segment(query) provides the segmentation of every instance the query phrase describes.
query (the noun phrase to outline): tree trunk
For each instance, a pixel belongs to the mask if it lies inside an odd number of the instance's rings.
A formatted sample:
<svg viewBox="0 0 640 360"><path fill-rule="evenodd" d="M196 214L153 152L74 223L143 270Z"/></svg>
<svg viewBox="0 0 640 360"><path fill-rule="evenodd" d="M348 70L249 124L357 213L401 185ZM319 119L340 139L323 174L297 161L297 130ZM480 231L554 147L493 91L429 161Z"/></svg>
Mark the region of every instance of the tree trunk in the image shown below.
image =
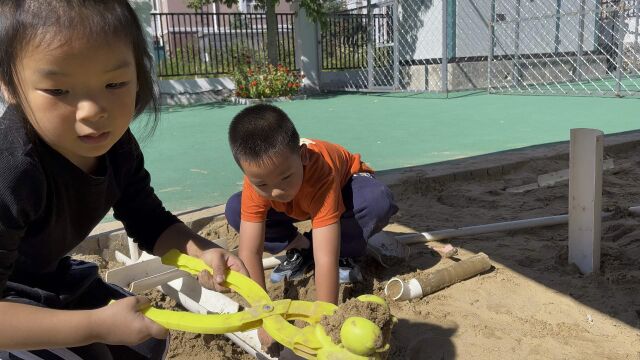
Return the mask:
<svg viewBox="0 0 640 360"><path fill-rule="evenodd" d="M267 50L268 60L270 64L275 65L279 64L278 55L278 42L277 38L278 26L277 18L275 10L276 5L276 1L270 0L266 0L266 8L267 34Z"/></svg>

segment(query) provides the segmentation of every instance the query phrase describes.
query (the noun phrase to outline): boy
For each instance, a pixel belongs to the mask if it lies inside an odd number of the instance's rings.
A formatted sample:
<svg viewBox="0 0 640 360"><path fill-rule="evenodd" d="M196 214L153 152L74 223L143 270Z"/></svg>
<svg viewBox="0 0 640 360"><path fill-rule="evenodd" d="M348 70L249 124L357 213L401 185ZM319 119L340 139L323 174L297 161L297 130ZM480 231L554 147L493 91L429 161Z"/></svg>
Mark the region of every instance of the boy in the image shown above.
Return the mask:
<svg viewBox="0 0 640 360"><path fill-rule="evenodd" d="M315 262L315 279L317 300L337 304L339 282L361 281L361 274L351 259L365 254L368 239L388 224L390 218L398 209L388 188L372 176L373 170L360 160L360 155L350 153L341 146L318 140L301 139L289 117L277 107L262 104L249 107L240 112L231 122L229 130L229 142L235 160L245 174L243 191L232 196L227 203L225 212L228 222L240 234L239 255L253 279L265 288L264 270L262 266L262 250L274 254L286 250L286 259L272 271L271 282L277 282L285 278L294 279L302 276L309 265ZM310 219L312 223L312 233L299 234L293 223Z"/></svg>

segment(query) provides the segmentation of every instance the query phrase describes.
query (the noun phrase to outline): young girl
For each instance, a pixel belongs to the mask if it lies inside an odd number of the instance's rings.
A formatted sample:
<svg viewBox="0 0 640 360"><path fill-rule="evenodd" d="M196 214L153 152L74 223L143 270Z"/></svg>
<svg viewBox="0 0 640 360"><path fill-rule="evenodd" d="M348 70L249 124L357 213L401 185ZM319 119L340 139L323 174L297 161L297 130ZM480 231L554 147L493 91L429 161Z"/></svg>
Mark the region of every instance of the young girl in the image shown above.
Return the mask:
<svg viewBox="0 0 640 360"><path fill-rule="evenodd" d="M166 349L166 340L167 331L139 313L148 303L100 280L95 265L69 259L65 255L85 238L112 207L115 217L123 222L127 232L145 250L160 256L172 248L202 259L214 269L215 279L208 272L200 275L201 284L210 288L217 288L227 267L247 274L239 259L194 233L164 208L152 189L139 146L129 128L131 121L150 106L156 111L156 95L150 73L152 62L141 27L127 0L0 0L0 85L7 108L0 118L0 349L9 350L10 358L39 359L60 358L112 359L162 358ZM109 305L110 299L121 299Z"/></svg>

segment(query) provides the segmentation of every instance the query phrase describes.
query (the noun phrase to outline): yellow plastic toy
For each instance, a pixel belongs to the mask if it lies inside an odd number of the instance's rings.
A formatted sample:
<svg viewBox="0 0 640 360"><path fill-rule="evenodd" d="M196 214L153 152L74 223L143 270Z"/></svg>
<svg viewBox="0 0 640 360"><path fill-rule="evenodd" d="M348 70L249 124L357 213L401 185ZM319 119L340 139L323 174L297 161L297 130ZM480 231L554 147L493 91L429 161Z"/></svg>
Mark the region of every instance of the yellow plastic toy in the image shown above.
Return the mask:
<svg viewBox="0 0 640 360"><path fill-rule="evenodd" d="M342 344L334 344L319 322L324 315L330 316L339 308L334 304L317 301L282 300L272 301L268 295L259 285L249 278L237 272L229 271L223 285L235 291L249 303L250 307L234 314L198 314L157 309L152 307L142 311L146 316L168 329L206 334L221 334L249 330L263 327L272 338L298 355L306 359L335 360L353 360L380 359L382 354L389 349L388 339L384 339L384 345L380 348L375 348L376 338L381 335L381 329L369 320L361 317L349 317L340 330ZM212 269L199 259L188 256L176 250L172 250L162 257L162 262L167 265L172 265L195 275L206 269L211 273ZM364 295L357 298L362 301L371 301L387 306L383 299L373 295ZM306 321L309 325L301 329L289 323L290 319Z"/></svg>

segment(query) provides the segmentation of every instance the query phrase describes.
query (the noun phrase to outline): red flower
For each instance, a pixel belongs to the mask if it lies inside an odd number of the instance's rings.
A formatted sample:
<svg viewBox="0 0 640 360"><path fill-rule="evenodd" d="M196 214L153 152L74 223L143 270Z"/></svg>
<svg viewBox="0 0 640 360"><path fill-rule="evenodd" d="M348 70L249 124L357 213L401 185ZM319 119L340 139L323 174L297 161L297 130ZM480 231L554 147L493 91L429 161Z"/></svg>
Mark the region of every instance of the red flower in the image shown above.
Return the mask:
<svg viewBox="0 0 640 360"><path fill-rule="evenodd" d="M240 84L239 87L239 89L244 89L244 85Z"/></svg>
<svg viewBox="0 0 640 360"><path fill-rule="evenodd" d="M256 82L255 80L251 82L250 85L251 87L255 87L257 84L257 80Z"/></svg>

